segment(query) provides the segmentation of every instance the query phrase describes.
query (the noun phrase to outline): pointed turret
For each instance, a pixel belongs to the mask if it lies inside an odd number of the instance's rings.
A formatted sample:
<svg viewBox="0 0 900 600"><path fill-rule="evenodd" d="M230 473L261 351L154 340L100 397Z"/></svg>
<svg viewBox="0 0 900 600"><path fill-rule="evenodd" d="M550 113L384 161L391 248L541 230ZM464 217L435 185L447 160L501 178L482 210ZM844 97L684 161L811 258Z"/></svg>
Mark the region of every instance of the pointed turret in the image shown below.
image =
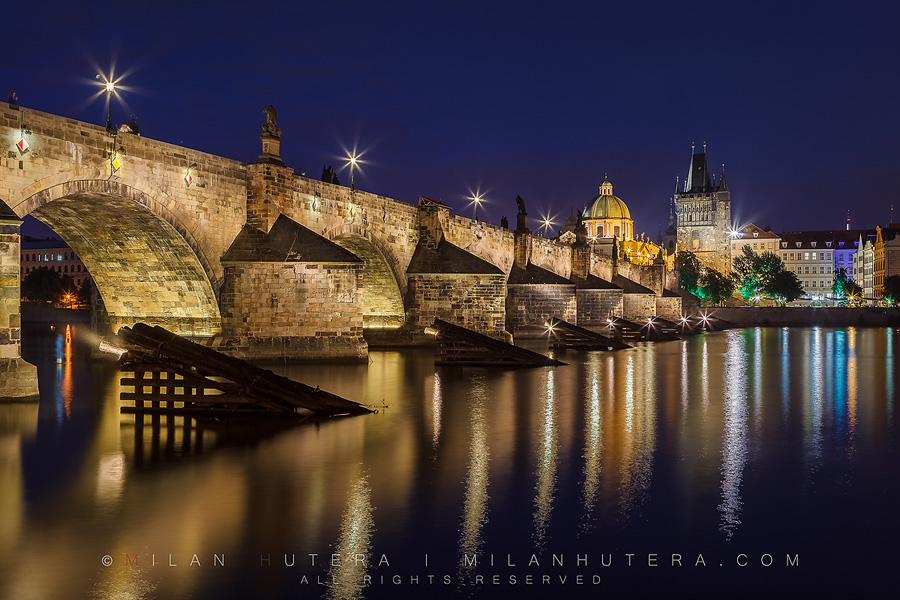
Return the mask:
<svg viewBox="0 0 900 600"><path fill-rule="evenodd" d="M717 189L719 191L726 191L728 190L726 177L725 172L725 165L723 162L722 167L722 172L719 185Z"/></svg>
<svg viewBox="0 0 900 600"><path fill-rule="evenodd" d="M692 144L692 155L691 166L686 180L684 190L685 193L703 193L712 191L712 186L706 153L693 153L694 149Z"/></svg>

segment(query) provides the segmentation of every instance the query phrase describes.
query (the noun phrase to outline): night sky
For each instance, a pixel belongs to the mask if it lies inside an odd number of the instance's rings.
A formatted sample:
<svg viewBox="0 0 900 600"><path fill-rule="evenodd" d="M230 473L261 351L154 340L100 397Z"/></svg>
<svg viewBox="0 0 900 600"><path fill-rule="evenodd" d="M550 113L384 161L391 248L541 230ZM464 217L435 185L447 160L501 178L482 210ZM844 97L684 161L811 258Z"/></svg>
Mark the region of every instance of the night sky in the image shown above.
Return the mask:
<svg viewBox="0 0 900 600"><path fill-rule="evenodd" d="M474 215L465 197L478 190L486 197L479 216L497 224L503 215L514 221L516 195L523 196L530 216L553 215L558 223L595 196L606 173L635 218L635 231L655 237L665 226L676 177L687 174L692 144L707 142L711 168L717 174L725 162L735 224L750 222L783 230L844 228L849 208L854 228L887 224L892 203L900 210L900 68L900 45L896 33L900 9L892 3L721 2L491 3L460 1L449 3L316 2L276 3L104 2L20 3L6 15L6 41L0 81L22 106L103 125L106 120L105 94L95 98L97 72L113 73L128 89L112 106L116 126L135 115L144 136L243 161L256 160L264 105L277 107L284 163L318 180L326 163L338 169L341 184L349 185L346 152L356 147L364 162L356 187L413 204L422 195L445 202L463 215Z"/></svg>

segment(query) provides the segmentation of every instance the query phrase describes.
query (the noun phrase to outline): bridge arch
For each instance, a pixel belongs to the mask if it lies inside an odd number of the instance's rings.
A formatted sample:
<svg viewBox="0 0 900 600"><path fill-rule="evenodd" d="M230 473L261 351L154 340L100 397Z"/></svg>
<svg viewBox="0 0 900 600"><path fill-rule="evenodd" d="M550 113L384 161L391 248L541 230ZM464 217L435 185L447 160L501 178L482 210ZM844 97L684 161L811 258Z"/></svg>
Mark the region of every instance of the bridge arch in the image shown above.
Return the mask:
<svg viewBox="0 0 900 600"><path fill-rule="evenodd" d="M325 232L325 237L359 257L364 262L364 279L363 288L360 298L363 314L364 328L397 328L406 321L405 307L403 302L406 292L406 278L397 259L386 243L366 228L354 223L345 223Z"/></svg>
<svg viewBox="0 0 900 600"><path fill-rule="evenodd" d="M221 320L215 291L218 281L198 241L163 202L120 181L89 179L63 182L41 190L24 200L24 214L30 214L53 228L78 255L87 268L102 298L113 329L139 321L162 325L178 333L193 335L212 335L221 331Z"/></svg>

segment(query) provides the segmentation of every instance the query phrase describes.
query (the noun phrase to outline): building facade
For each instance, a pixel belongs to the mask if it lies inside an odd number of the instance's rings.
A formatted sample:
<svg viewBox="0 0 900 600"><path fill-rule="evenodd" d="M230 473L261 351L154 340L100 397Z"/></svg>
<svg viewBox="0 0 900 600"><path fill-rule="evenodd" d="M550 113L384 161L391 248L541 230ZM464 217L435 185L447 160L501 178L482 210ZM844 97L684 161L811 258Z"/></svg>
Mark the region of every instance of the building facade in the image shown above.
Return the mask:
<svg viewBox="0 0 900 600"><path fill-rule="evenodd" d="M731 199L724 171L717 185L710 172L704 145L704 153L692 153L691 165L682 189L675 194L675 210L677 238L676 246L678 251L691 251L705 265L725 274L731 273L730 237L731 225L730 207Z"/></svg>
<svg viewBox="0 0 900 600"><path fill-rule="evenodd" d="M21 242L21 257L20 268L22 281L29 273L44 266L56 272L61 276L69 276L78 287L90 277L84 265L73 250L63 241L55 239L34 240L26 238Z"/></svg>
<svg viewBox="0 0 900 600"><path fill-rule="evenodd" d="M876 235L873 247L873 298L878 299L884 298L884 281L887 276L900 275L900 234L900 224L891 223L887 228L876 227Z"/></svg>
<svg viewBox="0 0 900 600"><path fill-rule="evenodd" d="M858 278L858 267L854 266L854 256L861 242L869 238L875 232L868 230L851 230L804 231L783 232L780 237L780 256L787 269L795 273L801 281L807 298L811 300L827 300L833 298L833 286L835 274L842 268L848 279L852 279L861 287L865 288Z"/></svg>
<svg viewBox="0 0 900 600"><path fill-rule="evenodd" d="M770 252L777 253L780 248L780 237L769 229L762 229L751 223L738 230L733 231L731 235L730 251L732 264L735 258L743 253L743 247L748 247L757 254L761 254L765 252Z"/></svg>
<svg viewBox="0 0 900 600"><path fill-rule="evenodd" d="M874 239L860 235L856 245L857 249L852 256L854 280L862 290L862 298L868 300L874 299Z"/></svg>

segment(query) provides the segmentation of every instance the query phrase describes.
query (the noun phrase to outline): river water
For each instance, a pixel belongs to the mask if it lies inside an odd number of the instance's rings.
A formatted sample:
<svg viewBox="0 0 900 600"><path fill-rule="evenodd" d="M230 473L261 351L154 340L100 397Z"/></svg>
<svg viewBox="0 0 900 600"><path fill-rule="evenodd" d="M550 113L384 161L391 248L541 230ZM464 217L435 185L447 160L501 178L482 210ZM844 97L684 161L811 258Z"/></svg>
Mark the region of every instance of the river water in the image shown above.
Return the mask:
<svg viewBox="0 0 900 600"><path fill-rule="evenodd" d="M67 344L63 328L28 332L22 355L39 366L41 403L0 405L0 598L16 599L549 597L577 598L678 595L748 597L784 592L831 596L841 589L861 593L892 581L900 529L896 351L900 333L891 329L760 328L709 333L674 342L647 343L619 352L569 352L558 355L568 366L528 369L435 368L430 350L372 350L368 364L282 365L273 370L379 409L377 413L272 431L233 426L193 429L141 426L119 414L120 374L114 364L87 362L77 328Z"/></svg>

